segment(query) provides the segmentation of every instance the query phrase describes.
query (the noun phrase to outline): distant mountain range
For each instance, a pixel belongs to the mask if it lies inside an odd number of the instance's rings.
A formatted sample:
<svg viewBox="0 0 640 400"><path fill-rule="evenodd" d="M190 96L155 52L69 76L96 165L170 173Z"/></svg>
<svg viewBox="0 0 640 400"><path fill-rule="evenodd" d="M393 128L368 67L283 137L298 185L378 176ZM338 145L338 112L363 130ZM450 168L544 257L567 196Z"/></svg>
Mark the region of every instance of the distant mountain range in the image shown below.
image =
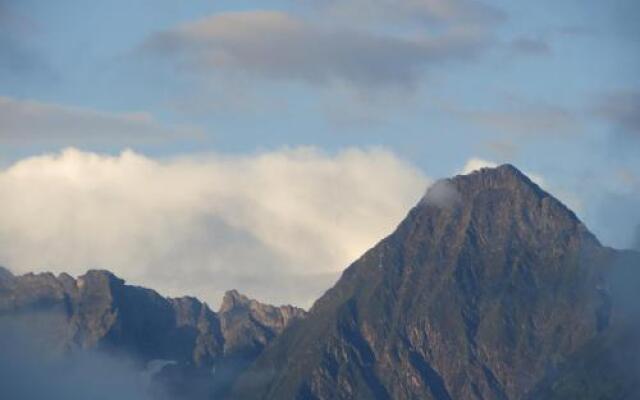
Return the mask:
<svg viewBox="0 0 640 400"><path fill-rule="evenodd" d="M175 398L205 398L224 395L237 374L253 361L273 339L293 321L304 318L305 310L290 306L275 307L252 300L232 290L225 294L219 312L214 312L207 305L192 297L165 298L152 290L128 285L108 271L93 270L75 279L65 273L55 277L52 273L31 274L15 277L5 268L0 273L0 324L37 336L37 342L45 342L47 350L59 353L94 350L128 356L139 363L139 367L143 368L153 361L163 361L165 365L156 377Z"/></svg>
<svg viewBox="0 0 640 400"><path fill-rule="evenodd" d="M151 376L169 399L430 399L435 400L640 399L640 252L615 250L601 245L571 211L509 164L437 182L394 231L347 268L336 285L319 298L308 313L292 306L274 307L247 298L234 291L227 292L218 313L194 298L166 299L152 290L131 286L106 271L91 271L76 279L67 275L31 274L16 277L6 270L0 270L0 325L19 325L25 332L38 332L45 346L64 354L95 350L111 354L122 354L137 361L140 368L148 370L151 363L162 361Z"/></svg>

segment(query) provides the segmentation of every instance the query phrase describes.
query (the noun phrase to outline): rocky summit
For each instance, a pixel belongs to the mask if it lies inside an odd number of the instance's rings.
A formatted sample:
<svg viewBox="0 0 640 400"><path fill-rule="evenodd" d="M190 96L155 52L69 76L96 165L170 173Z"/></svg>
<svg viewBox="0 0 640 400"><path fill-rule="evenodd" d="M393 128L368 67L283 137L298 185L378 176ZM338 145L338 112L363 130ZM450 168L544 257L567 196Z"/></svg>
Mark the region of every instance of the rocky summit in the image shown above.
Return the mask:
<svg viewBox="0 0 640 400"><path fill-rule="evenodd" d="M76 279L68 275L30 274L16 277L0 268L0 321L18 320L31 331L47 332L46 346L65 352L94 350L127 355L143 362L164 361L152 379L162 384L171 399L417 399L442 400L639 399L640 391L640 253L603 247L571 210L509 164L436 182L394 231L346 269L337 283L319 298L308 313L292 306L274 307L247 298L236 291L227 292L217 313L195 298L166 299L152 290L131 286L107 271L91 271Z"/></svg>

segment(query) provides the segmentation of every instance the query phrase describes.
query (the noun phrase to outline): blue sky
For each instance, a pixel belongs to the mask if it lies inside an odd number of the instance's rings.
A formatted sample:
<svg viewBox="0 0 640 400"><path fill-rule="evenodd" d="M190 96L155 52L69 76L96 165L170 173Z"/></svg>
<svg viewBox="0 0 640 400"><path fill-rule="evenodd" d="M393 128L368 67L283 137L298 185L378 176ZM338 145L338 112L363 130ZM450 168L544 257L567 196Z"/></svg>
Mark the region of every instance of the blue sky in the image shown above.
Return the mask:
<svg viewBox="0 0 640 400"><path fill-rule="evenodd" d="M212 153L241 156L259 154L307 146L332 155L348 149L383 148L432 179L457 173L472 158L498 163L509 162L543 179L547 188L578 209L579 214L607 245L631 247L640 218L640 93L640 8L635 0L544 0L535 2L498 0L320 0L316 1L116 0L104 2L73 0L0 0L0 165L7 168L19 160L72 147L89 152L116 155L128 148L155 160Z"/></svg>

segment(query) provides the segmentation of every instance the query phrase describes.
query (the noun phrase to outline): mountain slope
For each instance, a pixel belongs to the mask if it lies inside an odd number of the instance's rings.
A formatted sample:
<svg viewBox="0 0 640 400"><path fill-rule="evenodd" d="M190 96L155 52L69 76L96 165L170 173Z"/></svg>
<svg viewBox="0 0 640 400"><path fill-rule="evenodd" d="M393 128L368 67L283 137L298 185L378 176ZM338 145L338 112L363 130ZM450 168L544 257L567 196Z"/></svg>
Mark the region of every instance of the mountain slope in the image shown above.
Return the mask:
<svg viewBox="0 0 640 400"><path fill-rule="evenodd" d="M129 285L109 272L92 270L75 279L64 273L57 277L50 273L13 276L8 270L0 269L0 328L18 325L21 330L37 338L48 351L64 352L86 350L99 350L114 354L123 354L138 361L142 367L155 360L166 364L157 378L166 382L176 398L195 399L224 394L239 372L257 357L264 348L291 322L304 317L304 310L290 306L274 307L251 300L233 291L227 293L220 311L216 313L205 304L192 297L165 298L152 290Z"/></svg>
<svg viewBox="0 0 640 400"><path fill-rule="evenodd" d="M366 253L346 270L337 284L315 303L306 319L286 330L238 381L233 398L254 399L462 399L522 399L553 371L563 366L572 355L607 331L617 317L617 307L609 289L613 267L621 254L602 246L569 209L536 185L514 167L507 165L438 182L392 234Z"/></svg>

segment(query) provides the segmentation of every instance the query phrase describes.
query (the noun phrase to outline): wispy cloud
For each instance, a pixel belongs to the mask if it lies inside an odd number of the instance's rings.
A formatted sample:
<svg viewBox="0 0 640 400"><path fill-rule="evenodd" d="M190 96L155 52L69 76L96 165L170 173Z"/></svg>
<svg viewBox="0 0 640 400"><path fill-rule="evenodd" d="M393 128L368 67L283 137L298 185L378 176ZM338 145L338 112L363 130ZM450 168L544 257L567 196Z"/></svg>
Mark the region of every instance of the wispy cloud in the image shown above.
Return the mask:
<svg viewBox="0 0 640 400"><path fill-rule="evenodd" d="M601 98L595 108L598 115L607 120L613 127L616 133L627 136L640 138L640 90L630 90L626 91L620 91L607 94Z"/></svg>
<svg viewBox="0 0 640 400"><path fill-rule="evenodd" d="M577 112L559 105L527 101L513 98L509 98L500 108L490 109L464 109L453 106L446 106L445 110L464 119L475 126L480 126L506 135L537 136L548 136L569 135L582 132L582 122Z"/></svg>
<svg viewBox="0 0 640 400"><path fill-rule="evenodd" d="M356 21L392 21L417 22L421 24L447 26L451 25L460 26L482 26L493 25L503 22L506 18L505 12L487 3L473 0L348 0L344 1L334 0L321 0L316 3L316 7L321 8L335 18L346 18L352 23Z"/></svg>
<svg viewBox="0 0 640 400"><path fill-rule="evenodd" d="M170 30L158 33L147 40L142 47L142 52L166 61L181 69L206 75L221 71L234 74L240 73L267 79L300 81L312 84L348 83L360 88L369 88L391 86L412 88L429 68L439 64L467 59L478 53L485 44L485 37L476 31L453 30L438 34L403 35L352 29L348 27L333 27L329 29L320 24L285 13L272 11L248 11L216 14L201 20L190 22Z"/></svg>
<svg viewBox="0 0 640 400"><path fill-rule="evenodd" d="M517 53L532 55L547 55L551 54L551 47L548 41L541 38L533 37L523 36L514 39L510 44L510 49Z"/></svg>
<svg viewBox="0 0 640 400"><path fill-rule="evenodd" d="M459 173L465 175L479 170L483 168L492 168L497 166L498 164L494 162L479 158L474 157L469 159L462 169Z"/></svg>
<svg viewBox="0 0 640 400"><path fill-rule="evenodd" d="M133 113L113 113L78 107L65 106L57 104L26 100L20 100L8 97L0 97L0 144L6 146L17 146L52 145L59 146L104 144L126 146L147 142L153 142L180 137L197 137L202 134L197 128L165 126L154 119L152 115L143 112Z"/></svg>
<svg viewBox="0 0 640 400"><path fill-rule="evenodd" d="M2 75L11 76L22 76L27 75L32 79L38 75L52 75L51 67L42 54L33 43L35 29L33 21L27 17L14 12L9 1L4 0L0 0L0 78Z"/></svg>

